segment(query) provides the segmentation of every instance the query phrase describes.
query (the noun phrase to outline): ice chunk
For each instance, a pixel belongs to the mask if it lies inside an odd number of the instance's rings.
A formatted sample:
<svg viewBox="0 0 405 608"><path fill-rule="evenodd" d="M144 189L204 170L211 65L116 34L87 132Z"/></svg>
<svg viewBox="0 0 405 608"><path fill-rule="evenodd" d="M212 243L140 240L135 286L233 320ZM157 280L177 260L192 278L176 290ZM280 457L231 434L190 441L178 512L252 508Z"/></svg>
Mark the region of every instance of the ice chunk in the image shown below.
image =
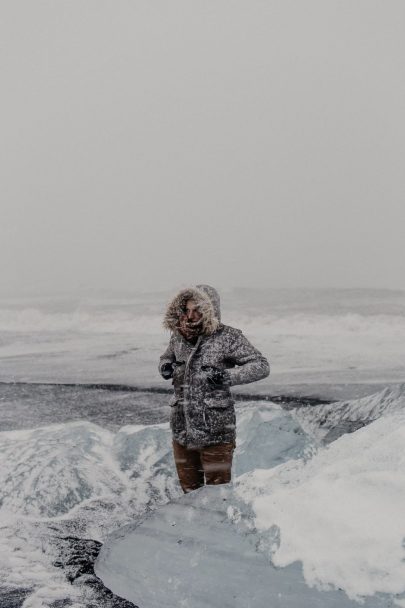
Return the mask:
<svg viewBox="0 0 405 608"><path fill-rule="evenodd" d="M131 511L138 514L152 505L166 502L180 493L176 475L171 446L171 434L168 424L123 427L115 434L89 422L81 421L48 426L25 431L9 431L0 433L0 461L1 507L21 515L56 517L67 514L74 508L90 509L92 500L100 499L116 503L126 501L131 503ZM306 444L306 438L290 415L271 403L245 408L238 415L238 446L235 456L235 475L258 467L271 467L301 454Z"/></svg>
<svg viewBox="0 0 405 608"><path fill-rule="evenodd" d="M241 477L237 483L237 494L252 507L255 515L254 523L263 537L269 536L267 549L274 563L279 567L301 560L307 584L343 588L351 598L359 598L379 593L405 593L405 524L403 516L405 501L405 411L385 416L352 434L346 435L319 451L309 462L297 461L287 463L273 469L259 470Z"/></svg>
<svg viewBox="0 0 405 608"><path fill-rule="evenodd" d="M119 464L121 470L127 474L130 497L134 514L141 516L148 510L158 504L162 504L175 497L181 493L176 474L171 445L171 434L168 423L141 427L124 427L115 435L113 447L114 456Z"/></svg>
<svg viewBox="0 0 405 608"><path fill-rule="evenodd" d="M131 501L138 504L138 512L153 501L164 502L176 494L168 425L153 425L146 427L123 427L116 435L89 422L82 421L44 427L27 431L12 431L0 433L0 464L1 508L22 515L45 517L55 517L64 515L76 508L87 506L98 499L115 502Z"/></svg>
<svg viewBox="0 0 405 608"><path fill-rule="evenodd" d="M129 471L131 476L136 476L145 475L146 471L150 473L163 470L168 474L171 474L173 460L171 454L171 433L168 424L159 424L155 425L148 425L128 426L122 427L118 433L114 436L113 448L115 456L120 464L120 468L125 471Z"/></svg>
<svg viewBox="0 0 405 608"><path fill-rule="evenodd" d="M82 607L95 604L91 600L77 603L78 590L67 583L64 571L53 566L62 537L78 536L103 541L107 534L126 523L140 519L157 505L166 502L180 493L174 474L174 466L169 465L171 454L168 425L141 427L123 427L116 435L86 421L50 426L28 431L12 431L0 433L0 457L2 461L0 469L1 496L0 513L2 525L0 531L0 584L11 588L24 586L32 589L33 595L26 599L24 606L48 606L57 601Z"/></svg>
<svg viewBox="0 0 405 608"><path fill-rule="evenodd" d="M87 499L105 494L118 494L126 487L124 476L110 459L113 436L110 432L88 422L77 422L40 428L28 431L15 431L1 433L0 454L1 462L0 471L1 505L11 511L27 515L46 516L50 517L64 514Z"/></svg>
<svg viewBox="0 0 405 608"><path fill-rule="evenodd" d="M405 411L405 384L401 384L391 387L387 387L383 390L366 397L316 406L303 407L296 411L296 418L306 431L311 433L319 439L329 443L345 433L354 431L387 414L396 412Z"/></svg>
<svg viewBox="0 0 405 608"><path fill-rule="evenodd" d="M237 423L237 446L233 471L235 476L257 468L270 468L292 459L300 457L308 450L312 442L308 436L293 417L276 404L263 403L239 412Z"/></svg>
<svg viewBox="0 0 405 608"><path fill-rule="evenodd" d="M257 551L255 546L257 538L244 523L244 514L239 519L238 525L233 524L228 516L237 500L230 485L204 487L162 507L137 527L128 527L112 536L103 547L96 563L96 573L113 592L145 608L176 608L180 607L195 608L279 608L287 606L291 608L348 608L358 605L340 591L323 592L305 585L300 565L296 564L278 570L268 562L264 554ZM374 598L362 604L367 608L389 606L380 598Z"/></svg>
<svg viewBox="0 0 405 608"><path fill-rule="evenodd" d="M142 523L119 531L107 541L100 555L96 570L106 584L118 594L146 608L158 606L188 606L192 608L224 606L262 608L272 606L306 607L353 606L359 601L369 608L391 606L394 599L389 594L402 594L405 590L405 554L402 542L405 535L402 514L405 498L405 464L402 447L405 440L405 414L402 410L402 390L384 392L378 396L351 403L349 415L382 417L359 431L341 438L326 448L319 448L310 460L306 457L311 444L290 414L271 404L240 411L238 418L238 448L235 455L235 472L251 471L236 478L235 486L205 487L163 507ZM347 414L348 407L342 407L343 417Z"/></svg>
<svg viewBox="0 0 405 608"><path fill-rule="evenodd" d="M38 561L35 541L31 551L23 540L25 527L13 522L13 515L37 517L37 522L52 518L53 525L72 526L80 535L104 541L109 531L114 533L105 544L98 566L108 587L145 608L156 606L222 606L261 608L265 606L334 606L341 608L354 605L345 594L335 589L341 587L354 598L380 591L397 592L403 588L404 568L400 511L405 501L402 448L404 439L401 413L388 415L355 434L340 439L305 464L312 444L290 413L271 403L255 403L238 408L238 440L234 469L237 493L229 486L206 488L176 500L180 493L171 452L171 436L168 425L128 426L114 434L86 421L36 429L1 433L2 513L11 517L1 535L5 546L17 555L25 554L24 562L16 560L6 576L9 582L23 579L35 567L32 556ZM44 562L40 582L30 576L33 585L43 585L54 576L52 567ZM383 597L372 596L364 605L371 607L388 605ZM308 585L336 587L327 593ZM375 402L374 414L387 411ZM152 510L175 499L156 513ZM283 568L274 568L268 558ZM38 526L32 519L32 532ZM128 526L115 532L121 524Z"/></svg>

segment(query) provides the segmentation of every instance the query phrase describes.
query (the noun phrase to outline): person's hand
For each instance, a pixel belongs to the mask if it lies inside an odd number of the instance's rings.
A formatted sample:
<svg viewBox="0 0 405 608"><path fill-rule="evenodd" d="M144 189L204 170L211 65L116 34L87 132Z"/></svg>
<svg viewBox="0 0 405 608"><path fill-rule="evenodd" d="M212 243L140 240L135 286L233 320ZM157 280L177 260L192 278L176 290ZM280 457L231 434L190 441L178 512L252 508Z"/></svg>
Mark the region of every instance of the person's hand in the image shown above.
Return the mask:
<svg viewBox="0 0 405 608"><path fill-rule="evenodd" d="M229 385L229 378L226 370L222 370L214 368L208 368L207 383L213 388L221 388L225 386Z"/></svg>
<svg viewBox="0 0 405 608"><path fill-rule="evenodd" d="M173 377L173 372L174 368L172 363L168 362L162 365L161 370L161 374L163 378L167 380Z"/></svg>

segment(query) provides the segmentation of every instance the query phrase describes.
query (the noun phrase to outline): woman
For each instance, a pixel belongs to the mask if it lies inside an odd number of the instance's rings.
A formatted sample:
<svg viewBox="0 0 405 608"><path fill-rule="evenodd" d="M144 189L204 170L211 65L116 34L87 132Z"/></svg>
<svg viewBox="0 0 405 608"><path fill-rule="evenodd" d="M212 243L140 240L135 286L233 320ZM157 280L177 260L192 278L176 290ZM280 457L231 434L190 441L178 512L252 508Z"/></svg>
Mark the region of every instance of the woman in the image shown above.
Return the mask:
<svg viewBox="0 0 405 608"><path fill-rule="evenodd" d="M186 493L206 484L220 484L230 482L236 429L234 403L230 390L231 386L248 383L267 377L270 372L268 361L245 337L240 330L220 323L220 301L218 293L212 286L198 285L179 292L168 306L163 325L172 332L168 347L160 359L159 370L164 379L172 379L174 391L170 421L172 431L174 457L181 486Z"/></svg>

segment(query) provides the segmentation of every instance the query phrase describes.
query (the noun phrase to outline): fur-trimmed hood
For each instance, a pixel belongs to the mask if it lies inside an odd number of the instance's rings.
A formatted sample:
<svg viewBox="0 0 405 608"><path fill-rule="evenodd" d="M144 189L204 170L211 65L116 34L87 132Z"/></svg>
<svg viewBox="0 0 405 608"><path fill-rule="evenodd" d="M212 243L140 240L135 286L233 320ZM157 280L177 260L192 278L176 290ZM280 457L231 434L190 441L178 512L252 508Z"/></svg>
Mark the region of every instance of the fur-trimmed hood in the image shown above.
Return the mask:
<svg viewBox="0 0 405 608"><path fill-rule="evenodd" d="M173 331L177 330L180 317L184 310L187 300L191 299L195 300L202 315L202 334L209 335L216 331L220 325L220 298L216 289L208 285L201 284L194 287L186 288L177 293L166 309L163 325L167 329Z"/></svg>

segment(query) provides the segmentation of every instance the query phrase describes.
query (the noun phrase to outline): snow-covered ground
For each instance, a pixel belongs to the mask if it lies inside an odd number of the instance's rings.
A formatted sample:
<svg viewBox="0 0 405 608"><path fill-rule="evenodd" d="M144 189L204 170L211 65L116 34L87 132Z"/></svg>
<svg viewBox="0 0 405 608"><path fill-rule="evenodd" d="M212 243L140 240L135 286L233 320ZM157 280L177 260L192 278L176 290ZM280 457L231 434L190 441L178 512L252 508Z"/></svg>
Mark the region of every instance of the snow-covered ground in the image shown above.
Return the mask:
<svg viewBox="0 0 405 608"><path fill-rule="evenodd" d="M401 519L405 502L404 456L405 420L405 389L401 384L405 369L405 293L375 291L268 291L237 290L223 293L223 321L238 327L269 357L273 372L268 380L245 388L247 393L272 395L281 392L345 395L341 402L286 410L271 401L247 401L238 405L238 444L235 458L234 481L224 518L229 529L247 535L278 581L277 572L289 572L288 585L298 584L330 598L338 606L364 600L367 606L405 606L405 529ZM86 543L106 542L112 548L122 525L136 526L170 502L183 501L174 473L168 425L164 403L166 395L63 387L27 386L0 385L0 435L0 605L9 608L2 592L21 591L22 608L105 607L91 584L91 575L72 572L78 565L65 555L71 539L87 539ZM97 297L2 300L0 304L0 381L105 383L170 389L157 375L156 362L168 339L161 329L161 313L170 294L138 294L114 299Z"/></svg>

